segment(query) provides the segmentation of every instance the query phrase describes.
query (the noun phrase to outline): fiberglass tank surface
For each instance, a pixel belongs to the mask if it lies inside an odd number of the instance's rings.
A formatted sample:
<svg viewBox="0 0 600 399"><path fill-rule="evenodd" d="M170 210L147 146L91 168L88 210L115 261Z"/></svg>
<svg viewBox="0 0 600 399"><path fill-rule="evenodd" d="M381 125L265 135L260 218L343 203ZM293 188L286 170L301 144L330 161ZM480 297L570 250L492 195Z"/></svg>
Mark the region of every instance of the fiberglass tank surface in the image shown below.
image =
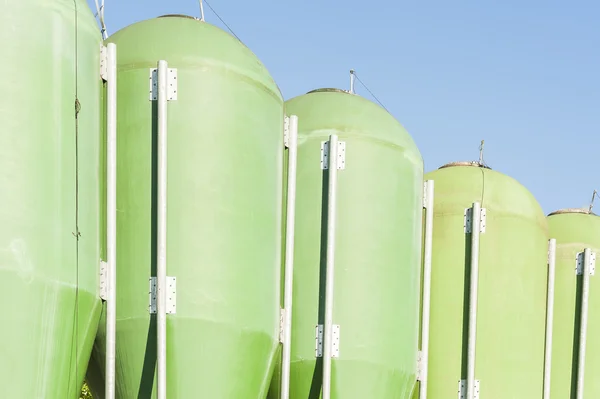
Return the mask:
<svg viewBox="0 0 600 399"><path fill-rule="evenodd" d="M321 144L335 133L346 145L345 169L338 171L335 278L333 325L340 325L339 357L332 359L332 399L382 398L395 399L408 398L415 384L417 359L419 275L422 220L423 162L420 153L408 133L387 111L362 97L335 89L321 89L286 101L286 114L298 116L299 132L298 145L296 219L291 364L291 398L318 398L322 382L322 358L315 358L315 326L323 323L324 309L327 215L327 170L321 170ZM269 398L279 398L279 379L275 376Z"/></svg>
<svg viewBox="0 0 600 399"><path fill-rule="evenodd" d="M0 301L2 308L2 327L0 331L0 397L14 399L73 399L79 396L100 315L99 280L101 213L100 164L101 122L100 33L90 9L84 0L16 0L2 3L0 14L0 40L2 44L0 116Z"/></svg>
<svg viewBox="0 0 600 399"><path fill-rule="evenodd" d="M543 379L547 273L548 227L542 210L531 193L514 179L476 163L457 162L426 174L425 178L435 182L433 245L431 281L431 306L428 381L428 399L446 399L457 395L460 381L467 379L467 356L471 243L471 234L465 232L465 210L478 201L486 211L485 232L480 234L477 325L476 336L475 379L479 382L480 396L490 399L528 399L541 398Z"/></svg>
<svg viewBox="0 0 600 399"><path fill-rule="evenodd" d="M117 396L124 399L156 397L156 315L149 313L149 278L156 275L156 187L157 181L156 102L149 99L150 71L160 60L167 60L169 68L177 68L177 99L168 102L167 275L177 278L176 313L167 315L167 395L172 399L200 397L226 399L257 398L266 395L278 342L282 215L283 155L283 101L277 86L255 55L234 37L211 25L188 17L168 16L136 23L114 34L109 40L118 46L118 123L117 254L118 258L117 325ZM102 370L105 332L101 328L95 349L93 370ZM97 373L89 378L94 391L102 393L101 379Z"/></svg>
<svg viewBox="0 0 600 399"><path fill-rule="evenodd" d="M577 263L582 261L584 249L589 247L597 257L600 250L600 217L581 209L564 209L552 213L547 217L551 239L556 238L556 269L554 307L552 358L551 398L574 398L577 387L579 343L581 329L582 273L577 271ZM584 381L584 398L600 398L600 379L596 378L600 370L600 343L597 338L600 334L600 297L597 292L598 284L598 272L590 276L590 283Z"/></svg>

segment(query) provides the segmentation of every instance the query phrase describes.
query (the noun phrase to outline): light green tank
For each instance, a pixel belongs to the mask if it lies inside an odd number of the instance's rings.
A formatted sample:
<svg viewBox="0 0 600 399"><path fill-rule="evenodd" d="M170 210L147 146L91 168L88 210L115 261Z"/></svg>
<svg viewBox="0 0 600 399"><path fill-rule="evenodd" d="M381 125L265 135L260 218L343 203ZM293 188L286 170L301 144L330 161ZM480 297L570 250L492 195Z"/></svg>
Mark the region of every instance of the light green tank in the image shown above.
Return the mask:
<svg viewBox="0 0 600 399"><path fill-rule="evenodd" d="M162 59L177 70L177 99L168 103L168 168L167 275L177 278L176 313L167 315L167 380L169 398L193 398L246 399L264 397L268 388L278 344L282 222L283 152L283 102L279 89L265 68L250 50L232 36L213 26L188 17L170 16L135 23L108 38L118 46L118 122L117 255L118 259L117 320L117 398L152 398L156 396L156 317L149 313L149 278L156 275L156 207L157 161L155 120L157 103L149 99L150 71ZM95 393L103 397L102 368L105 335L101 328L90 371L90 382Z"/></svg>
<svg viewBox="0 0 600 399"><path fill-rule="evenodd" d="M578 254L583 252L585 248L590 248L592 252L598 254L600 250L600 218L586 210L574 209L565 209L551 213L547 219L551 238L555 238L557 243L556 260L552 357L551 398L574 398L577 387L579 342L582 289L582 274L576 274ZM600 371L600 343L597 338L600 333L600 297L597 292L598 286L598 276L596 272L590 278L590 286L586 348L584 391L584 398L600 397L600 380L596 377Z"/></svg>
<svg viewBox="0 0 600 399"><path fill-rule="evenodd" d="M340 326L339 356L332 359L332 399L354 399L375 398L398 399L408 398L416 382L421 234L422 230L423 163L420 153L406 130L385 110L362 97L335 89L321 89L286 101L286 114L298 116L299 136L297 183L291 369L291 398L318 398L322 382L322 358L315 358L316 324L323 324L324 312L327 212L327 170L321 170L321 145L334 133L346 144L345 169L338 171L335 279L333 324ZM280 381L276 374L269 398L278 399Z"/></svg>
<svg viewBox="0 0 600 399"><path fill-rule="evenodd" d="M542 209L530 192L512 178L475 163L457 162L426 174L425 179L434 181L435 187L431 293L430 339L428 375L428 399L443 399L457 397L460 381L467 380L467 345L468 341L471 234L465 232L465 210L478 201L485 210L485 232L480 233L477 325L475 367L475 380L479 382L480 397L488 399L529 399L542 398L547 279L548 228Z"/></svg>
<svg viewBox="0 0 600 399"><path fill-rule="evenodd" d="M89 8L84 0L21 0L2 2L0 14L0 41L3 45L0 69L0 204L0 301L2 308L0 339L0 397L15 399L67 399L79 397L100 314L99 277L101 218L100 160L101 124L100 32Z"/></svg>

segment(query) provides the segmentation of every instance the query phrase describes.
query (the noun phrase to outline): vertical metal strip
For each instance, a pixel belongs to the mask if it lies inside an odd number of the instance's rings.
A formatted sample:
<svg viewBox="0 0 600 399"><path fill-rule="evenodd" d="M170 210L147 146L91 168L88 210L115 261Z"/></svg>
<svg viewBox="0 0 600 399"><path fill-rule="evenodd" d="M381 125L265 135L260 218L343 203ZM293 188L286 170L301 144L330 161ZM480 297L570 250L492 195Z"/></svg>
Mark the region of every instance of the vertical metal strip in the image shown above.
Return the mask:
<svg viewBox="0 0 600 399"><path fill-rule="evenodd" d="M337 166L338 158L338 135L331 135L329 139L328 170L329 181L328 190L328 209L327 232L327 246L326 279L325 308L323 364L323 374L322 399L330 399L331 395L331 363L332 359L333 323L334 278L336 227L337 193L337 180L338 170Z"/></svg>
<svg viewBox="0 0 600 399"><path fill-rule="evenodd" d="M425 207L426 211L425 224L423 279L422 326L421 349L423 365L421 372L419 399L427 399L427 388L429 336L430 314L431 280L432 254L434 202L434 180L427 180L425 183Z"/></svg>
<svg viewBox="0 0 600 399"><path fill-rule="evenodd" d="M546 322L545 345L544 379L543 382L543 399L550 399L551 377L552 347L553 341L553 327L554 305L555 276L556 254L556 240L550 238L548 248L548 276Z"/></svg>
<svg viewBox="0 0 600 399"><path fill-rule="evenodd" d="M288 157L287 208L285 255L284 288L284 330L282 364L281 391L281 399L289 399L290 391L291 347L291 333L292 317L293 287L294 261L294 243L295 231L296 187L297 153L298 119L294 114L289 119L289 147Z"/></svg>
<svg viewBox="0 0 600 399"><path fill-rule="evenodd" d="M589 300L590 276L591 254L591 249L585 247L583 259L584 264L582 269L583 273L582 279L583 279L582 289L581 310L579 340L578 360L577 381L577 386L576 399L584 399L585 366L586 358L587 332Z"/></svg>
<svg viewBox="0 0 600 399"><path fill-rule="evenodd" d="M109 43L107 47L107 258L108 274L106 313L106 343L105 378L105 399L115 399L116 331L116 291L117 277L116 234L117 171L117 53L115 44Z"/></svg>
<svg viewBox="0 0 600 399"><path fill-rule="evenodd" d="M471 250L471 260L470 285L469 294L470 298L469 303L469 318L468 341L467 378L467 399L474 399L475 379L476 334L477 324L478 288L479 259L481 220L481 203L475 202L472 207Z"/></svg>
<svg viewBox="0 0 600 399"><path fill-rule="evenodd" d="M168 65L166 61L160 60L158 64L157 76L158 94L158 112L157 116L158 134L158 183L157 250L157 343L158 399L166 399L167 385L167 367L166 363L167 349L166 324L166 265L167 247L167 110L168 94L167 89Z"/></svg>

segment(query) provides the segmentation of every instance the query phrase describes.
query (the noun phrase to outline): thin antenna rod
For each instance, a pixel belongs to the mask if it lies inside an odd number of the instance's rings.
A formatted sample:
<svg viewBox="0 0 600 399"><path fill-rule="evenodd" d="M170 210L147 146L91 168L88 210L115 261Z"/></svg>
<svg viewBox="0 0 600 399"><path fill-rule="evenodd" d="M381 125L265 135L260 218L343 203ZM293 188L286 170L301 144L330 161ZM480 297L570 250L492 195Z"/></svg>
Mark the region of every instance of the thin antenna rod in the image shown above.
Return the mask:
<svg viewBox="0 0 600 399"><path fill-rule="evenodd" d="M98 17L101 29L101 32L103 40L105 40L108 38L108 34L105 23L104 18L104 8L105 10L104 0L102 0L100 4L98 1L99 0L95 0L96 9L97 11L96 16Z"/></svg>
<svg viewBox="0 0 600 399"><path fill-rule="evenodd" d="M593 193L589 208L589 212L587 212L591 214L594 203L595 197L596 197L598 193L595 189L593 192Z"/></svg>
<svg viewBox="0 0 600 399"><path fill-rule="evenodd" d="M482 140L480 145L479 162L480 165L483 165L484 163L483 155L484 151L484 140Z"/></svg>
<svg viewBox="0 0 600 399"><path fill-rule="evenodd" d="M350 71L350 88L349 92L352 94L356 93L355 92L355 76L354 72L355 72L352 68Z"/></svg>
<svg viewBox="0 0 600 399"><path fill-rule="evenodd" d="M201 18L199 19L203 22L205 21L204 12L203 4L203 0L199 0L200 12Z"/></svg>

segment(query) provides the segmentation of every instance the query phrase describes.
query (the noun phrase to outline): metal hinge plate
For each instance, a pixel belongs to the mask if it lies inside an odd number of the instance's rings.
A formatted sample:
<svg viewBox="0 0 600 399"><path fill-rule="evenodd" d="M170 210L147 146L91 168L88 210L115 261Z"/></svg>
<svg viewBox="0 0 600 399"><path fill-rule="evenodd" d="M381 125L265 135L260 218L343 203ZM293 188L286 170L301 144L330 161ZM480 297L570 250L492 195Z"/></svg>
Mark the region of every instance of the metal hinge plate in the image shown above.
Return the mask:
<svg viewBox="0 0 600 399"><path fill-rule="evenodd" d="M176 277L166 277L166 308L167 306L166 313L169 314L176 314ZM149 284L150 287L149 292L149 313L153 314L157 313L157 294L156 277L149 277Z"/></svg>
<svg viewBox="0 0 600 399"><path fill-rule="evenodd" d="M426 374L427 368L427 362L422 351L418 351L417 356L417 380L420 381L424 381L424 378Z"/></svg>
<svg viewBox="0 0 600 399"><path fill-rule="evenodd" d="M339 358L340 330L340 325L333 325L332 338L332 349L331 347L332 358ZM315 356L318 358L323 356L323 341L324 330L323 325L316 325L316 339Z"/></svg>
<svg viewBox="0 0 600 399"><path fill-rule="evenodd" d="M579 252L576 257L576 273L577 275L581 275L583 274L584 264L584 252ZM595 273L595 269L596 253L591 251L590 256L590 275L594 275Z"/></svg>
<svg viewBox="0 0 600 399"><path fill-rule="evenodd" d="M466 399L467 395L467 381L465 380L460 380L458 386L458 399ZM479 379L474 381L474 386L473 399L479 399L480 383Z"/></svg>
<svg viewBox="0 0 600 399"><path fill-rule="evenodd" d="M289 131L290 123L290 118L287 116L285 116L284 121L284 146L287 148L289 148L290 142L289 143L290 137Z"/></svg>
<svg viewBox="0 0 600 399"><path fill-rule="evenodd" d="M284 343L284 337L285 329L284 331L285 319L285 309L280 309L280 320L279 337L279 341L280 343Z"/></svg>
<svg viewBox="0 0 600 399"><path fill-rule="evenodd" d="M176 101L178 97L177 93L178 85L178 81L177 79L178 73L176 68L169 68L167 72L167 91L168 101ZM149 86L149 99L153 101L158 99L158 87L157 68L150 69Z"/></svg>
<svg viewBox="0 0 600 399"><path fill-rule="evenodd" d="M464 214L464 221L463 225L465 233L472 233L472 218L473 208L466 208ZM486 229L486 208L481 208L480 227L480 233L485 233Z"/></svg>
<svg viewBox="0 0 600 399"><path fill-rule="evenodd" d="M100 45L100 74L101 78L104 82L108 80L108 56L107 47L103 45Z"/></svg>
<svg viewBox="0 0 600 399"><path fill-rule="evenodd" d="M100 282L99 286L100 294L100 298L105 301L107 300L108 274L108 263L104 261L100 260Z"/></svg>
<svg viewBox="0 0 600 399"><path fill-rule="evenodd" d="M342 170L345 169L345 155L346 143L342 141L338 141L338 148L337 161L336 165L338 170ZM321 143L321 169L326 170L329 168L329 141L325 141Z"/></svg>

